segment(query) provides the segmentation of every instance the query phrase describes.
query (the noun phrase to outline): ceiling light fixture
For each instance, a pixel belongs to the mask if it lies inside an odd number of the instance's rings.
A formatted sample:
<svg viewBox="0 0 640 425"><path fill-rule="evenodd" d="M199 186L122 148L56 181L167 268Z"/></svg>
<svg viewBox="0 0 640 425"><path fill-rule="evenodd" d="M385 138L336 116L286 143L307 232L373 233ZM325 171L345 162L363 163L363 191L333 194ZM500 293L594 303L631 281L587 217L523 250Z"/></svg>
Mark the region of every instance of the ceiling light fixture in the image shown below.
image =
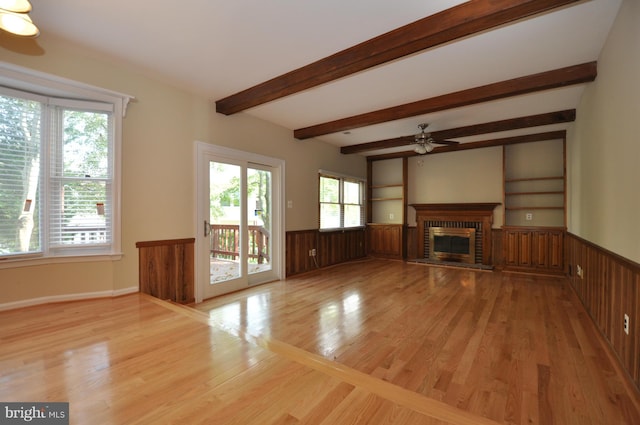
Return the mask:
<svg viewBox="0 0 640 425"><path fill-rule="evenodd" d="M15 35L26 37L35 37L39 35L39 30L28 15L32 8L28 0L0 0L0 29Z"/></svg>
<svg viewBox="0 0 640 425"><path fill-rule="evenodd" d="M420 124L419 127L421 129L421 133L417 134L415 137L415 142L417 145L413 151L421 155L431 152L434 149L433 140L429 135L424 132L428 124Z"/></svg>

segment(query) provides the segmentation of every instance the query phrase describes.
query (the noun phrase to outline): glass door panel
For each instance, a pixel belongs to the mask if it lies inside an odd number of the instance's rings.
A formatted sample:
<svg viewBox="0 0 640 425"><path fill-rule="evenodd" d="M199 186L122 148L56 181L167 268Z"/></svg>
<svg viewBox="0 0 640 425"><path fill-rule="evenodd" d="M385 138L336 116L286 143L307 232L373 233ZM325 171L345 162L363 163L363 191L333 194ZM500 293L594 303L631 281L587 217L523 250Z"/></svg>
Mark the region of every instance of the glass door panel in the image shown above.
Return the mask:
<svg viewBox="0 0 640 425"><path fill-rule="evenodd" d="M210 243L210 285L240 278L241 274L241 186L242 166L211 161L209 165L210 173L209 219L210 227L209 239Z"/></svg>
<svg viewBox="0 0 640 425"><path fill-rule="evenodd" d="M248 210L247 214L248 218L248 234L249 238L248 247L248 272L250 275L270 271L272 268L271 258L272 244L272 227L271 223L272 219L272 174L270 170L264 169L259 169L255 166L247 168L247 184Z"/></svg>

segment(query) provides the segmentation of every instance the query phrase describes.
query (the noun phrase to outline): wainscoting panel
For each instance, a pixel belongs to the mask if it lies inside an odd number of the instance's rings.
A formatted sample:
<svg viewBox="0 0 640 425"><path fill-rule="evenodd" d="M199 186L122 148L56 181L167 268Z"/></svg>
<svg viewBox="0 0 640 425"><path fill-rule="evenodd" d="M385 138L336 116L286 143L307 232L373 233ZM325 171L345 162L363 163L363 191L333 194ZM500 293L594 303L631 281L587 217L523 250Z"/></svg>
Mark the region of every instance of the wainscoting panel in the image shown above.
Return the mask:
<svg viewBox="0 0 640 425"><path fill-rule="evenodd" d="M286 277L345 262L365 257L365 233L364 229L345 230L324 232L315 229L286 232ZM316 253L315 257L309 254L313 249Z"/></svg>
<svg viewBox="0 0 640 425"><path fill-rule="evenodd" d="M399 224L373 224L371 223L367 225L367 251L371 256L394 259L403 259L404 241L403 234L405 225Z"/></svg>
<svg viewBox="0 0 640 425"><path fill-rule="evenodd" d="M633 381L637 389L640 390L640 265L601 248L575 235L567 233L567 251L570 283L596 325L610 345L613 351ZM630 330L628 336L624 331L624 313L629 316Z"/></svg>
<svg viewBox="0 0 640 425"><path fill-rule="evenodd" d="M136 242L136 246L139 251L139 277L140 291L164 300L169 300L180 303L191 303L195 301L194 290L194 238L182 239Z"/></svg>
<svg viewBox="0 0 640 425"><path fill-rule="evenodd" d="M320 267L325 267L360 258L365 256L365 229L358 229L356 230L350 230L331 232L319 232L318 247L318 259Z"/></svg>
<svg viewBox="0 0 640 425"><path fill-rule="evenodd" d="M310 271L317 268L313 257L309 255L309 251L313 249L317 249L318 241L318 230L302 230L296 231L286 232L286 276L289 276Z"/></svg>

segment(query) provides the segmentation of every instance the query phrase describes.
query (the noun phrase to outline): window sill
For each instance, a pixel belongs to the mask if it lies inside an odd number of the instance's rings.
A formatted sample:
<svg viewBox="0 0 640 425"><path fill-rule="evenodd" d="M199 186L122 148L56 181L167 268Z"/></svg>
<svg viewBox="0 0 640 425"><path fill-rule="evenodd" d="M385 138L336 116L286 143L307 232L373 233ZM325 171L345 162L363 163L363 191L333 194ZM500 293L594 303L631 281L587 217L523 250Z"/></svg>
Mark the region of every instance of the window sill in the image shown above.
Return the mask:
<svg viewBox="0 0 640 425"><path fill-rule="evenodd" d="M328 232L326 233L333 232L344 232L349 231L364 230L366 226L358 226L354 227L335 228L319 229L319 232L323 233L324 232Z"/></svg>
<svg viewBox="0 0 640 425"><path fill-rule="evenodd" d="M6 257L0 259L0 269L18 268L23 267L38 266L52 264L78 263L91 262L114 261L118 261L122 259L123 255L121 252L116 254L99 254L85 255L63 256L35 257L12 258Z"/></svg>

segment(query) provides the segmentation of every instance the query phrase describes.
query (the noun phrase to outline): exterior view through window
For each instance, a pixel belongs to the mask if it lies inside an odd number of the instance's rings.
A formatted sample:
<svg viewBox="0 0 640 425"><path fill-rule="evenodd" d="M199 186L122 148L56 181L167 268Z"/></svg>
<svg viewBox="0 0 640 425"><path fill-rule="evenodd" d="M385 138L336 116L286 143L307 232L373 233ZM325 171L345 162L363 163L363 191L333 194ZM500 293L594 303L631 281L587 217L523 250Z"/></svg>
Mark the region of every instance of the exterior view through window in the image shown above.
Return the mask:
<svg viewBox="0 0 640 425"><path fill-rule="evenodd" d="M352 178L340 177L321 174L319 183L320 229L334 229L360 227L364 225L363 189L364 185L363 181Z"/></svg>
<svg viewBox="0 0 640 425"><path fill-rule="evenodd" d="M112 105L53 99L13 91L0 93L0 256L23 255L66 255L94 249L110 251L112 239L112 189L113 167L112 152L113 142Z"/></svg>

